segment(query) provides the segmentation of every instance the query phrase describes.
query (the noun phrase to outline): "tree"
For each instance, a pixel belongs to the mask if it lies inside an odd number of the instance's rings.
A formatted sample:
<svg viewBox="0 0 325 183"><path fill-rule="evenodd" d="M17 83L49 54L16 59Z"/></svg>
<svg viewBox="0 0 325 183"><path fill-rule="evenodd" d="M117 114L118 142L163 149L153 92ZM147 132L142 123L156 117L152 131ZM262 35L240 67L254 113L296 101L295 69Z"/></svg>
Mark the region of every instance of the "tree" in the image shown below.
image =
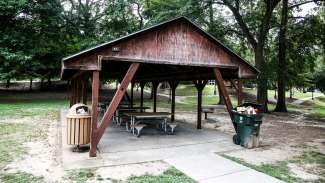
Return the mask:
<svg viewBox="0 0 325 183"><path fill-rule="evenodd" d="M146 18L148 21L147 25L151 25L177 17L181 16L185 16L196 22L200 24L201 23L205 22L204 19L203 5L207 3L207 2L196 0L181 0L177 1L171 0L153 0L151 1L147 1L144 8L144 14ZM210 2L209 0L208 3Z"/></svg>
<svg viewBox="0 0 325 183"><path fill-rule="evenodd" d="M268 112L267 105L267 90L268 88L267 83L268 78L266 72L267 66L265 60L264 54L265 44L270 27L272 16L273 11L277 5L281 0L268 0L264 1L242 2L238 0L233 1L225 0L220 0L222 1L217 3L224 5L229 8L233 15L237 23L240 28L241 32L245 37L252 48L253 48L255 56L255 65L261 72L257 81L258 85L257 100L260 103L264 105L264 112ZM256 27L256 23L258 26Z"/></svg>
<svg viewBox="0 0 325 183"><path fill-rule="evenodd" d="M285 91L285 86L286 86L285 82L287 78L286 75L287 71L286 56L286 44L287 40L286 36L288 20L288 0L282 0L282 8L281 19L280 30L278 38L279 38L278 59L278 67L277 72L278 78L277 76L278 92L278 97L276 107L274 111L281 112L287 112L286 104Z"/></svg>

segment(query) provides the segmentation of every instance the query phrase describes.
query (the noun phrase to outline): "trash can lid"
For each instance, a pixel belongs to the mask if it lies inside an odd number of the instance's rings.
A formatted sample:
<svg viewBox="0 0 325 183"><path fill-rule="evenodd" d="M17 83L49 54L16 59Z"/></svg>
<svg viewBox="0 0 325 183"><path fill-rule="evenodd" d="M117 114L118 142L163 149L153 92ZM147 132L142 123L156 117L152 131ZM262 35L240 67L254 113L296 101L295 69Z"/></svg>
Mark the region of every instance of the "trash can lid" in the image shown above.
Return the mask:
<svg viewBox="0 0 325 183"><path fill-rule="evenodd" d="M80 103L76 103L78 104L75 104L68 110L67 117L73 118L77 118L90 117L90 113L89 109L87 105Z"/></svg>

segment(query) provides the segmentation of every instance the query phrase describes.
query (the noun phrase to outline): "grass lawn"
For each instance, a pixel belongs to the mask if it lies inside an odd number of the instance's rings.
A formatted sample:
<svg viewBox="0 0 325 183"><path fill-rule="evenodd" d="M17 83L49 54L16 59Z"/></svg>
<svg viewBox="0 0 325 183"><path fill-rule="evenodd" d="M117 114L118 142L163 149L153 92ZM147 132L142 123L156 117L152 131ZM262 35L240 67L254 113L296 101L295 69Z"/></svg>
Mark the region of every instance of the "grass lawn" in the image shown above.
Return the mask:
<svg viewBox="0 0 325 183"><path fill-rule="evenodd" d="M167 170L162 174L157 176L147 175L136 177L130 177L127 181L126 179L125 183L195 183L195 181L181 172L176 169L177 168L171 168ZM123 183L125 182L120 182Z"/></svg>
<svg viewBox="0 0 325 183"><path fill-rule="evenodd" d="M325 96L321 96L323 97L319 97L315 99L315 104L312 108L312 112L322 117L325 117Z"/></svg>
<svg viewBox="0 0 325 183"><path fill-rule="evenodd" d="M0 170L14 160L22 157L27 151L24 143L36 140L40 138L47 138L47 127L42 125L50 122L45 120L54 120L58 119L58 112L60 108L68 106L68 101L64 100L53 100L39 99L33 100L26 97L19 98L14 97L8 98L4 96L0 96ZM302 182L302 180L293 176L289 171L288 163L295 163L302 164L311 162L315 162L319 163L323 170L325 169L325 164L324 155L315 151L307 152L302 156L298 157L291 161L281 162L274 164L267 164L258 166L248 164L239 159L227 157L260 171L289 182ZM132 177L125 181L133 183L144 182L193 182L195 181L173 168L158 176L146 175L138 177ZM325 97L318 97L311 105L300 105L298 106L289 104L287 109L292 110L306 111L321 117L325 117ZM0 182L42 182L43 178L34 176L24 172L19 172L15 173L0 173ZM83 170L76 170L71 172L67 172L66 176L68 180L73 180L77 182L84 182L90 179L101 181L101 177L95 175L94 170L88 169ZM176 103L176 111L196 111L197 99L195 90L194 96L190 96L184 97L182 103ZM203 96L203 105L216 104L218 101L218 96ZM165 100L158 100L157 107L170 110L170 103ZM152 108L153 101L145 98L144 105ZM235 96L230 96L234 106L238 102ZM272 103L268 105L271 110L275 107ZM139 104L139 99L135 103ZM324 171L319 173L325 174ZM325 180L317 181L316 182L320 182ZM112 180L114 182L120 181Z"/></svg>
<svg viewBox="0 0 325 183"><path fill-rule="evenodd" d="M0 169L4 168L9 163L16 159L20 159L27 151L24 143L47 137L47 128L43 127L46 123L42 124L41 122L45 119L51 120L52 119L57 119L58 115L58 111L61 107L69 105L66 101L60 100L20 100L12 99L8 100L7 98L1 97L0 100ZM43 182L41 177L36 177L30 174L23 172L19 172L15 173L0 173L0 182L10 183L13 182L23 183L28 182Z"/></svg>
<svg viewBox="0 0 325 183"><path fill-rule="evenodd" d="M186 84L180 84L176 89L176 95L179 96L190 96L197 95L197 90L194 85L194 84L189 85L191 84L184 85ZM206 85L203 91L203 94L206 95L213 95L214 91L214 85ZM218 91L217 92L218 94Z"/></svg>
<svg viewBox="0 0 325 183"><path fill-rule="evenodd" d="M234 161L238 163L251 168L258 171L269 175L289 183L303 183L307 182L312 183L323 183L325 180L324 178L320 178L315 180L310 180L308 181L298 177L297 177L293 175L295 174L290 171L289 164L294 164L300 167L311 165L314 165L310 168L306 168L307 173L311 173L320 176L324 176L325 174L325 155L316 151L312 150L308 150L310 151L306 151L301 155L287 161L280 161L273 164L269 164L255 165L248 163L241 159L233 157L226 155L222 155L222 156Z"/></svg>
<svg viewBox="0 0 325 183"><path fill-rule="evenodd" d="M303 92L296 89L294 89L293 98L300 99L306 98L308 97L312 97L312 93L310 92L303 93ZM245 92L256 95L257 91L257 89L255 88L251 89L253 88L244 88L244 92ZM275 93L275 91L273 90L268 90L268 95L269 97L273 97ZM290 96L290 92L288 91L286 91L286 97L289 97ZM314 95L316 95L315 92Z"/></svg>
<svg viewBox="0 0 325 183"><path fill-rule="evenodd" d="M183 96L182 103L176 103L175 108L176 106L176 112L179 111L196 111L197 103L197 96ZM202 105L215 105L218 103L219 99L219 97L218 96L204 95L202 97ZM168 110L172 109L171 108L171 102L168 101L163 99L157 99L157 106L158 108L162 108ZM150 107L149 112L153 107L153 100L146 98L144 100L144 106ZM236 106L237 104L237 98L234 96L230 96L233 106ZM136 105L140 105L140 100L138 99L134 101L135 106Z"/></svg>
<svg viewBox="0 0 325 183"><path fill-rule="evenodd" d="M176 168L172 167L167 170L160 175L154 175L132 176L127 179L128 180L123 181L111 179L105 179L100 176L101 175L96 175L96 169L86 169L72 170L68 171L64 178L65 180L74 182L79 183L83 183L89 181L93 181L104 182L108 180L112 181L114 183L195 183L195 181L178 170Z"/></svg>

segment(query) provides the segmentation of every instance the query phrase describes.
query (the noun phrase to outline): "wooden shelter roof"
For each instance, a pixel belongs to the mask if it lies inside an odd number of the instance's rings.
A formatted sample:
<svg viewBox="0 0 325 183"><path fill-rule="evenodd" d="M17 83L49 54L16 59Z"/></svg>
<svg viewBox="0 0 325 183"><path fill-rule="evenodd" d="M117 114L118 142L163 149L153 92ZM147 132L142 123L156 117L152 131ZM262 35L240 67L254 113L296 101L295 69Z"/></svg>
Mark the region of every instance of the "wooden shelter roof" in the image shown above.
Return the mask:
<svg viewBox="0 0 325 183"><path fill-rule="evenodd" d="M103 76L109 78L121 78L125 73L131 63L138 62L146 64L141 64L134 78L135 81L150 81L157 80L161 81L176 80L215 79L212 69L216 67L220 68L224 78L253 78L257 76L259 71L245 60L224 45L197 25L185 17L179 17L128 35L96 46L67 57L62 60L62 66L61 79L68 79L80 71L95 70L100 70Z"/></svg>

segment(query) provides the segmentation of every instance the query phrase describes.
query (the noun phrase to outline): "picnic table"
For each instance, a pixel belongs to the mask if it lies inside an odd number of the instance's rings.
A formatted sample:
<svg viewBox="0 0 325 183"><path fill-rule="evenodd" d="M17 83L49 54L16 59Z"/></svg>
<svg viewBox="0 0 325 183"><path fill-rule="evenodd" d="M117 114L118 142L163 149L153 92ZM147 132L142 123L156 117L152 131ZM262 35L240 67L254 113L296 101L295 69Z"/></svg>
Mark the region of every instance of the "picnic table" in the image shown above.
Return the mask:
<svg viewBox="0 0 325 183"><path fill-rule="evenodd" d="M141 130L147 125L143 124L143 120L153 119L152 121L157 124L162 126L163 129L166 134L167 130L167 120L172 114L173 113L165 112L127 112L123 114L130 118L130 130L128 127L128 123L126 123L126 129L127 131L131 131L134 136L135 134L135 130L137 130L137 137L139 137L141 133ZM159 120L158 122L156 121Z"/></svg>
<svg viewBox="0 0 325 183"><path fill-rule="evenodd" d="M210 113L214 113L216 109L220 108L220 105L214 104L216 105L206 105L202 106L202 111L205 115L204 118L207 119L207 114Z"/></svg>
<svg viewBox="0 0 325 183"><path fill-rule="evenodd" d="M149 107L133 106L134 107L128 106L118 106L115 112L115 122L119 125L121 125L122 121L122 115L126 112L145 112L146 109L149 109Z"/></svg>

